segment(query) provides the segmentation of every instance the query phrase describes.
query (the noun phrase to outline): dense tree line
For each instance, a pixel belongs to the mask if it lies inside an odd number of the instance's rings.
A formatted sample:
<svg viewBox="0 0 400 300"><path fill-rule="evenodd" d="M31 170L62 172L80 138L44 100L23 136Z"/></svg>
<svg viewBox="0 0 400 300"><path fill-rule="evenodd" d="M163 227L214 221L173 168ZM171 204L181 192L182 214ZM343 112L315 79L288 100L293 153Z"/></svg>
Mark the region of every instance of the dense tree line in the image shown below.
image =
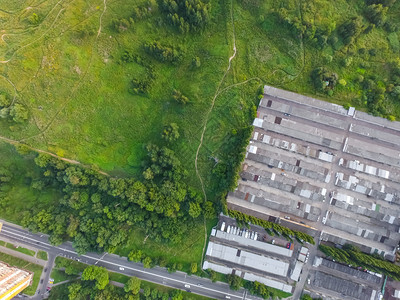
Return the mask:
<svg viewBox="0 0 400 300"><path fill-rule="evenodd" d="M239 171L242 163L245 157L246 150L253 128L251 125L246 127L232 130L230 134L227 135L226 140L221 149L222 155L212 173L219 179L214 183L218 185L214 188L220 192L224 192L235 189L236 187L239 176ZM236 151L232 151L233 148Z"/></svg>
<svg viewBox="0 0 400 300"><path fill-rule="evenodd" d="M349 264L356 267L362 267L375 272L382 273L396 280L400 280L400 267L388 261L383 260L381 257L375 255L371 255L363 253L356 247L352 245L347 244L341 249L329 246L322 244L319 245L319 250L323 252L326 256L331 258L337 261L345 264Z"/></svg>
<svg viewBox="0 0 400 300"><path fill-rule="evenodd" d="M281 225L260 219L253 216L247 215L241 212L233 210L228 210L228 215L236 219L240 223L245 224L249 224L249 223L260 226L264 228L269 232L273 231L277 234L282 235L289 239L296 238L302 241L310 243L315 244L313 237L305 233L298 231L292 230L288 228Z"/></svg>
<svg viewBox="0 0 400 300"><path fill-rule="evenodd" d="M280 298L280 296L283 292L268 286L256 281L255 282L247 281L236 275L233 274L229 274L225 276L229 285L232 290L238 290L242 287L244 287L249 290L251 294L259 296L265 299L273 299ZM289 296L290 294L286 295Z"/></svg>
<svg viewBox="0 0 400 300"><path fill-rule="evenodd" d="M159 0L158 2L162 12L166 15L168 22L172 25L178 28L180 32L185 33L191 31L198 31L204 28L207 24L209 20L210 16L211 7L211 3L207 1L195 0Z"/></svg>
<svg viewBox="0 0 400 300"><path fill-rule="evenodd" d="M41 210L28 213L24 216L23 225L34 231L50 233L50 241L54 244L59 244L67 239L71 239L78 253L84 253L90 250L112 252L119 246L124 244L130 231L139 226L145 230L149 237L159 241L164 240L179 242L187 230L193 226L193 219L199 217L210 204L204 204L198 193L188 187L184 182L186 173L172 150L154 145L147 145L148 156L143 172L147 174L143 180L136 180L132 178L113 178L102 175L94 170L68 164L51 156L40 154L35 159L36 164L43 169L43 184L57 186L63 191L64 195L57 205ZM206 213L211 213L208 207Z"/></svg>

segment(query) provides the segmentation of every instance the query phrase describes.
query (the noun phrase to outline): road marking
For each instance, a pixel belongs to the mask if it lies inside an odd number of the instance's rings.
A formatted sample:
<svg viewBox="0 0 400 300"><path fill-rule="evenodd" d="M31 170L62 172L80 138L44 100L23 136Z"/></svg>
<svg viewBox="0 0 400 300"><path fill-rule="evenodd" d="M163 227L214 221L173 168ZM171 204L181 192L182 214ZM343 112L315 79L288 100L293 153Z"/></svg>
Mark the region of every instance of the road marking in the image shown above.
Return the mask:
<svg viewBox="0 0 400 300"><path fill-rule="evenodd" d="M129 266L123 265L118 264L98 258L87 255L82 255L80 256L85 257L91 259L100 261L105 263L120 267L121 266L131 270L161 278L168 280L170 280L183 284L187 282L157 274L142 270L133 268ZM33 239L34 238L25 237L23 238L28 239L41 244L62 250L68 252L72 253L79 256L75 251L73 251L56 246L53 246L47 243ZM201 286L197 287L200 288L225 295L231 296L237 298L242 299L242 296L240 296L221 291L216 290L202 286L200 287ZM12 235L16 233L9 232L7 229L5 231L3 228L2 232L10 233ZM19 239L23 237L21 237L17 236Z"/></svg>

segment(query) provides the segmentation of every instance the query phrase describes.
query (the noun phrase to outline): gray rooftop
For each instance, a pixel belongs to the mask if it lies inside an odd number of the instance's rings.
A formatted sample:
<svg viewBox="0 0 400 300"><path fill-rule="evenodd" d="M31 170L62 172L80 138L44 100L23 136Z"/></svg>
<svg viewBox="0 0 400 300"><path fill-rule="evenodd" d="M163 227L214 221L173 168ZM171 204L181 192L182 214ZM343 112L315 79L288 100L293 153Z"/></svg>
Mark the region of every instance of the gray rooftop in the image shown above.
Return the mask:
<svg viewBox="0 0 400 300"><path fill-rule="evenodd" d="M352 242L359 245L367 252L378 252L392 257L400 238L400 123L370 116L358 111L352 114L340 106L265 85L264 97L260 102L252 136L237 189L228 195L228 205L239 207L251 214L288 218L295 221L323 231L324 239L334 242Z"/></svg>

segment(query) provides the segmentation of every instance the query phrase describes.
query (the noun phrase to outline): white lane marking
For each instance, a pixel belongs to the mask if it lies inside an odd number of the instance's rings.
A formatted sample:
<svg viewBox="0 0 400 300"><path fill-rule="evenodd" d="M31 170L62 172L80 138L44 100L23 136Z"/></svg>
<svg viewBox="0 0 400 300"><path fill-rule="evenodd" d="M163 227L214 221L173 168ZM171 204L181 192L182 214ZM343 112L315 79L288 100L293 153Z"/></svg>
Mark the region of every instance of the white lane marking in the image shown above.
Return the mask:
<svg viewBox="0 0 400 300"><path fill-rule="evenodd" d="M178 280L173 278L167 277L153 273L138 269L135 269L131 267L124 265L122 265L111 262L86 255L82 255L80 256L88 258L90 259L102 261L102 262L117 266L122 266L128 269L139 272L149 275L151 275L165 279L171 280L180 283L185 284L185 281ZM40 242L42 244L75 254L75 255L79 255L76 252L56 246L53 246L44 242L40 241L27 237L24 238L27 239L32 240L36 242ZM241 299L243 297L237 295L231 294L221 291L216 290L209 288L202 286L204 287L198 287L201 288L211 291ZM8 230L7 230L3 230L1 231L8 232ZM12 232L9 233L13 234Z"/></svg>
<svg viewBox="0 0 400 300"><path fill-rule="evenodd" d="M18 242L23 243L37 247L37 245L38 244L25 240L29 238L25 237L26 236L16 238L13 234L4 234L5 230L2 230L3 235L7 238L7 237L13 239L17 239ZM45 245L41 245L39 246L48 249L52 249L52 247L51 245L47 246Z"/></svg>

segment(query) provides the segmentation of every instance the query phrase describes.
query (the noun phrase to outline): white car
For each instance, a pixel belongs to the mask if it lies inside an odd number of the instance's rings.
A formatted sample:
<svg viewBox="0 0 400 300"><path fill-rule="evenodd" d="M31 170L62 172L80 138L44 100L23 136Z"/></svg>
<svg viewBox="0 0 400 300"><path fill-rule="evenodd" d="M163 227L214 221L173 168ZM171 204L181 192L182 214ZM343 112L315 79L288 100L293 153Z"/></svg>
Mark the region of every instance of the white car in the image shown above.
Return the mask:
<svg viewBox="0 0 400 300"><path fill-rule="evenodd" d="M119 267L119 270L124 270L124 268L123 267Z"/></svg>

